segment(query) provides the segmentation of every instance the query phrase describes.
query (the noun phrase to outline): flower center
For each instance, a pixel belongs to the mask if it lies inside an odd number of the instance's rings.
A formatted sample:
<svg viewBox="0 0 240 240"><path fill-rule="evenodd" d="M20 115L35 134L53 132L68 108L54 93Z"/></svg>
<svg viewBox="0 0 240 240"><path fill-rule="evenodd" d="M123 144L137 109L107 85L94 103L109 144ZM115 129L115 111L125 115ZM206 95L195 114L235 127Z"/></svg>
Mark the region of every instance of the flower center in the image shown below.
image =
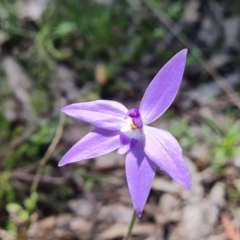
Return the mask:
<svg viewBox="0 0 240 240"><path fill-rule="evenodd" d="M134 109L129 110L127 114L132 120L132 122L137 128L141 128L143 124L141 117L141 115L139 111L140 110L136 108L132 108Z"/></svg>
<svg viewBox="0 0 240 240"><path fill-rule="evenodd" d="M130 126L132 130L136 129L137 127L137 126L131 123L130 122Z"/></svg>
<svg viewBox="0 0 240 240"><path fill-rule="evenodd" d="M142 118L141 120L141 115L138 109L136 108L132 108L134 109L129 110L127 114L126 119L125 118L126 123L120 130L123 134L132 139L134 139L139 140L141 136L140 131L140 130L143 125Z"/></svg>

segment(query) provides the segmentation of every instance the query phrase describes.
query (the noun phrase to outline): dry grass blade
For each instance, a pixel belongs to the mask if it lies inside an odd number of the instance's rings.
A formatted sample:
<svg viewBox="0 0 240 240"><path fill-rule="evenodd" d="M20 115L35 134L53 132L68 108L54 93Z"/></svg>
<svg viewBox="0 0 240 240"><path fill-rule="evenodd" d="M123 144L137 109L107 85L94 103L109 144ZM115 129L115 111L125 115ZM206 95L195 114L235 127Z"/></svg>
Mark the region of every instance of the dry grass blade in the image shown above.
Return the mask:
<svg viewBox="0 0 240 240"><path fill-rule="evenodd" d="M38 186L42 174L43 168L51 156L60 140L63 132L63 129L65 121L65 116L64 114L60 114L60 118L59 123L57 128L56 133L51 143L43 157L40 161L33 181L31 187L31 192L35 192Z"/></svg>

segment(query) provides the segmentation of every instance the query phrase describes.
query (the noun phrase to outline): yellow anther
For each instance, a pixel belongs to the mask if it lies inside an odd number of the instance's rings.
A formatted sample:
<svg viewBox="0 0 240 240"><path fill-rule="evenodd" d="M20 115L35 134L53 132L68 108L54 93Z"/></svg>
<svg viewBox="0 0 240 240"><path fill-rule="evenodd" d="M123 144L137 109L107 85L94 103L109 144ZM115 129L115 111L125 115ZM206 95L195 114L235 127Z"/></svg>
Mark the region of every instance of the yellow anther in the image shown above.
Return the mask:
<svg viewBox="0 0 240 240"><path fill-rule="evenodd" d="M132 130L136 129L138 127L134 125L135 124L130 123L130 126Z"/></svg>

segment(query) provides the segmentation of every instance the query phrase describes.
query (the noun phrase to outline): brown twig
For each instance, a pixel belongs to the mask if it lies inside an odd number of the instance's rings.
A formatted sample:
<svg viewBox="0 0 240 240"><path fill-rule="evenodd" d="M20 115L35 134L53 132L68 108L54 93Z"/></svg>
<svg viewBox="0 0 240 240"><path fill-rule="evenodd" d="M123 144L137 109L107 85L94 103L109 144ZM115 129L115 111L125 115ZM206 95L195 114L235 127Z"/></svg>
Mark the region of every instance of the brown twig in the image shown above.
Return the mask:
<svg viewBox="0 0 240 240"><path fill-rule="evenodd" d="M35 176L35 175L24 172L14 171L15 172L11 173L10 178L12 179L29 182L32 182ZM61 177L57 177L45 176L43 175L39 181L39 182L57 185L62 184L65 180L65 179Z"/></svg>
<svg viewBox="0 0 240 240"><path fill-rule="evenodd" d="M56 133L51 143L43 157L40 161L33 181L31 187L31 192L35 192L37 189L43 170L43 168L51 156L55 149L61 138L65 121L65 116L64 114L60 114L60 118L59 123L57 128Z"/></svg>

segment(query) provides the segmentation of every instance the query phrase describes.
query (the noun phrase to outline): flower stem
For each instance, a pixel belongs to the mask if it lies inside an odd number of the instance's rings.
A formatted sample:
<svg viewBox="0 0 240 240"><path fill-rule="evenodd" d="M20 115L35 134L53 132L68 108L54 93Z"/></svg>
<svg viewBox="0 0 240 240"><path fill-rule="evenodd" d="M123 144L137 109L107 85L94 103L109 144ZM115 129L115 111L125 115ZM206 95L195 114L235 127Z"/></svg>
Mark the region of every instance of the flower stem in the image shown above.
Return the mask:
<svg viewBox="0 0 240 240"><path fill-rule="evenodd" d="M130 224L128 228L128 231L126 237L125 236L124 240L129 240L130 239L133 227L134 224L137 216L135 210L133 210L132 218Z"/></svg>

